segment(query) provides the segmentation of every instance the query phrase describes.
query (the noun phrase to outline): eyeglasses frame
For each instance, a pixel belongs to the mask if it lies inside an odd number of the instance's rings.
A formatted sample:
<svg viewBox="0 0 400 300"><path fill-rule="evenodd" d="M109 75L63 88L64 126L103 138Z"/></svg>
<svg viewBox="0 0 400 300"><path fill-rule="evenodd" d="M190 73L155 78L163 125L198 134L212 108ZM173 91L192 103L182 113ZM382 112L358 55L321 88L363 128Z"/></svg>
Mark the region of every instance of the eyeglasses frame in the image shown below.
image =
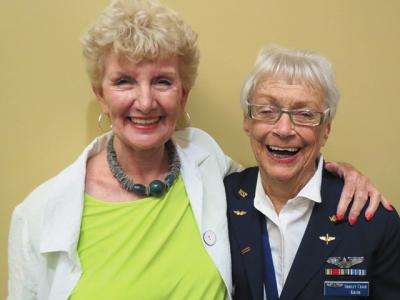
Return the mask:
<svg viewBox="0 0 400 300"><path fill-rule="evenodd" d="M320 112L307 109L287 109L276 106L261 104L252 104L248 102L247 101L248 111L247 115L249 119L261 121L266 121L266 120L253 117L251 111L251 107L259 107L270 106L275 107L279 109L279 115L275 122L273 123L268 123L272 125L273 125L277 123L280 119L281 118L283 113L284 113L288 114L291 121L293 125L302 126L314 127L319 126L325 122L328 119L330 111L330 107L325 110L326 111ZM319 123L317 124L300 124L296 123L293 119L293 115L291 115L295 112L299 112L300 111L305 111L314 113L318 113L320 116Z"/></svg>

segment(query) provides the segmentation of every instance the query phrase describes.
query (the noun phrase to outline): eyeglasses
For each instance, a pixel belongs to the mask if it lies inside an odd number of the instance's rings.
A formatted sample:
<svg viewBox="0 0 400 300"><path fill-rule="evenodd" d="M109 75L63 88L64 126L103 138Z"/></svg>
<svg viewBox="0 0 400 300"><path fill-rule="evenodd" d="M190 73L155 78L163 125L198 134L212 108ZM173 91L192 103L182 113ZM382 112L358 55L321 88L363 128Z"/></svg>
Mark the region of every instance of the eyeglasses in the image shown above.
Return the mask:
<svg viewBox="0 0 400 300"><path fill-rule="evenodd" d="M328 107L324 112L319 112L306 109L286 109L275 106L269 105L265 105L253 104L247 103L248 107L248 117L252 119L263 121L269 124L275 124L281 117L283 113L287 113L289 116L291 121L294 125L305 126L309 126L314 127L319 125L326 121L329 115L330 110Z"/></svg>

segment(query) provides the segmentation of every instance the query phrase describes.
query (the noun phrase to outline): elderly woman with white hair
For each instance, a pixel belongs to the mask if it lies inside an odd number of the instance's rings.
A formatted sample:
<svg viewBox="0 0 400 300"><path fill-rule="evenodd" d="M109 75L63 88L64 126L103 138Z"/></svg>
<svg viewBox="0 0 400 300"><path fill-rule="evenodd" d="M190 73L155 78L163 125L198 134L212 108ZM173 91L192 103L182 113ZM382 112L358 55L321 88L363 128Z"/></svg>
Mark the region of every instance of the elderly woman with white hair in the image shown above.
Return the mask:
<svg viewBox="0 0 400 300"><path fill-rule="evenodd" d="M380 206L372 222L362 218L353 227L336 215L336 206L343 188L343 181L325 169L321 150L328 138L339 99L339 93L336 87L330 63L323 56L310 51L291 49L273 48L261 52L242 89L241 102L244 113L244 129L248 136L258 166L228 176L225 180L228 208L228 221L231 245L233 281L235 289L234 299L301 300L346 299L350 296L356 299L400 299L400 220L396 211L388 212Z"/></svg>
<svg viewBox="0 0 400 300"><path fill-rule="evenodd" d="M108 6L82 39L83 51L92 87L104 115L110 119L112 131L95 139L83 152L75 162L55 177L36 188L15 210L12 219L9 244L9 300L44 299L48 300L111 299L229 299L231 290L231 265L223 177L238 169L238 165L225 155L214 140L203 131L192 128L176 130L177 119L185 113L185 106L196 76L199 57L196 33L178 17L176 13L154 1L128 0L115 0ZM358 199L356 207L364 206L366 197ZM371 191L371 187L361 184L361 192ZM378 196L371 207L371 212L380 201ZM348 194L352 195L353 186L349 186Z"/></svg>

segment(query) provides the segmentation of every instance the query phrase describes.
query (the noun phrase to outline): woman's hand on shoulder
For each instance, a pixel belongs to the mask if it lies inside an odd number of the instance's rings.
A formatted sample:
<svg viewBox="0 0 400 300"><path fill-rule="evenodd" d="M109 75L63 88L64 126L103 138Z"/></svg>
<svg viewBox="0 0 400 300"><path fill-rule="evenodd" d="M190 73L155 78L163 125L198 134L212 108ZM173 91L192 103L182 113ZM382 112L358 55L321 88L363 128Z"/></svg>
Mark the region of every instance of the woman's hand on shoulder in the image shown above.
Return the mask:
<svg viewBox="0 0 400 300"><path fill-rule="evenodd" d="M343 218L346 211L353 198L354 198L348 217L349 223L353 225L357 220L363 207L367 204L368 199L370 199L368 206L365 212L365 217L368 221L372 219L380 203L389 211L393 210L392 206L389 202L374 185L368 177L364 175L350 164L341 162L326 162L325 166L326 170L336 174L344 179L344 185L340 200L337 209L337 216L339 220Z"/></svg>

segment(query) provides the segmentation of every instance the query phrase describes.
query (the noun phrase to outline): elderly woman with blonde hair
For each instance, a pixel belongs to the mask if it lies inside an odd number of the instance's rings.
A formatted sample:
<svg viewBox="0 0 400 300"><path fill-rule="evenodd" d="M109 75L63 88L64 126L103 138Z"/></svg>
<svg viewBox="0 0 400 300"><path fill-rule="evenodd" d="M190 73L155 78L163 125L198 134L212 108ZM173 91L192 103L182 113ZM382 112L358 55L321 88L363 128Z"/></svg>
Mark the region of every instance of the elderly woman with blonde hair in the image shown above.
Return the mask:
<svg viewBox="0 0 400 300"><path fill-rule="evenodd" d="M75 162L53 178L39 186L14 211L11 224L9 246L9 300L48 299L52 300L107 299L229 299L232 289L230 251L226 215L226 206L223 179L226 175L238 169L238 165L225 155L216 142L205 132L192 128L176 130L177 119L184 114L189 93L195 80L199 58L196 33L178 17L176 13L154 1L119 0L111 2L82 39L83 52L92 86L103 113L111 122L112 130L94 140L83 152ZM348 171L351 178L364 178L351 169L342 168L339 172ZM362 191L375 189L370 185L361 184ZM365 205L365 197L358 202L358 207ZM378 196L371 209L380 201Z"/></svg>

